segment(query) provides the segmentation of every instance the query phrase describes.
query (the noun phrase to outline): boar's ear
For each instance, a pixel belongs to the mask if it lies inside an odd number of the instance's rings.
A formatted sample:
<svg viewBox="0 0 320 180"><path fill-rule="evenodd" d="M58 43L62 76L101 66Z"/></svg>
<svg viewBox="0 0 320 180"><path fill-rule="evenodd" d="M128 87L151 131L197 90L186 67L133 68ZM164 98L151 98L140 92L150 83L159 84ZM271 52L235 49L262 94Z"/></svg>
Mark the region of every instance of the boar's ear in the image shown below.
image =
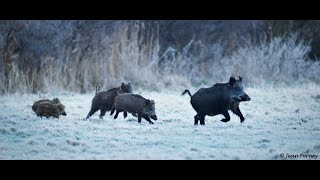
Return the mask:
<svg viewBox="0 0 320 180"><path fill-rule="evenodd" d="M151 100L150 102L153 106L155 104L154 100Z"/></svg>
<svg viewBox="0 0 320 180"><path fill-rule="evenodd" d="M232 86L234 86L236 82L236 79L234 77L230 77L229 84Z"/></svg>
<svg viewBox="0 0 320 180"><path fill-rule="evenodd" d="M242 82L242 78L243 77L239 76L239 81Z"/></svg>
<svg viewBox="0 0 320 180"><path fill-rule="evenodd" d="M150 102L149 98L146 102L147 105L151 104L151 100Z"/></svg>
<svg viewBox="0 0 320 180"><path fill-rule="evenodd" d="M125 85L123 81L121 85L122 86L124 86Z"/></svg>

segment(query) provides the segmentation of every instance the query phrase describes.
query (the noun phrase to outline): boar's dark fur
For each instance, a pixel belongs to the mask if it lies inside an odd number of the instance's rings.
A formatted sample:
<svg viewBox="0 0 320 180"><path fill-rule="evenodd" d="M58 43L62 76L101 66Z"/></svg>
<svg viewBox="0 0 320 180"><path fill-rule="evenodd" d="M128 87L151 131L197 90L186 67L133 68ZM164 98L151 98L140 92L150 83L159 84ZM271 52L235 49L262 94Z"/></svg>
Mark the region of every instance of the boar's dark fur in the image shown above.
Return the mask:
<svg viewBox="0 0 320 180"><path fill-rule="evenodd" d="M65 107L60 101L58 98L54 98L53 100L46 99L44 100L40 100L34 103L32 107L32 109L37 115L37 116L49 118L50 117L59 118L59 115L63 115L66 116Z"/></svg>
<svg viewBox="0 0 320 180"><path fill-rule="evenodd" d="M115 120L120 112L124 112L124 118L128 117L127 116L127 112L138 116L138 122L141 123L141 119L143 118L147 120L150 124L154 124L153 123L150 119L151 118L157 121L157 117L155 113L155 103L153 100L145 99L145 98L141 96L136 94L124 93L125 94L118 95L115 99L114 107L111 112L111 116L113 114L116 109L116 113L114 117Z"/></svg>
<svg viewBox="0 0 320 180"><path fill-rule="evenodd" d="M122 83L120 87L113 88L107 91L103 91L96 94L92 101L91 109L86 118L87 119L91 116L97 111L100 110L100 115L98 116L102 119L104 115L105 117L106 112L111 110L113 106L116 96L123 93L131 93L133 92L132 87L130 83L126 84Z"/></svg>
<svg viewBox="0 0 320 180"><path fill-rule="evenodd" d="M182 94L188 93L191 97L191 104L197 113L194 117L194 124L197 125L199 120L201 125L205 125L205 117L206 115L210 116L214 116L220 114L224 115L225 119L220 120L223 122L226 122L230 121L230 116L227 110L230 110L240 117L240 121L243 122L245 119L242 114L239 108L239 103L242 101L250 101L250 97L243 91L242 80L240 76L238 81L234 77L230 77L229 83L218 83L209 88L201 88L192 96L189 90L185 90Z"/></svg>

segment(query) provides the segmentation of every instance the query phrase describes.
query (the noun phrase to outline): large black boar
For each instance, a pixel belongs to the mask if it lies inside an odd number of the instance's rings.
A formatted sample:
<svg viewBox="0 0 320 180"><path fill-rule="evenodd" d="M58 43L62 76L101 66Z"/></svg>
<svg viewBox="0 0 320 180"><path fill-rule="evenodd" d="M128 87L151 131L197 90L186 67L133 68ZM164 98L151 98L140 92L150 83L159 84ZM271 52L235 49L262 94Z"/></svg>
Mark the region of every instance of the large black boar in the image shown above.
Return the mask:
<svg viewBox="0 0 320 180"><path fill-rule="evenodd" d="M130 83L126 84L122 83L120 87L113 88L107 91L104 91L97 93L97 88L96 91L97 94L96 94L92 101L91 109L86 118L87 119L91 116L97 111L100 110L100 115L98 116L102 119L106 112L111 110L113 106L116 96L123 93L132 93L133 91L132 87Z"/></svg>
<svg viewBox="0 0 320 180"><path fill-rule="evenodd" d="M114 107L113 108L111 112L111 116L113 114L116 109L116 113L114 117L115 120L120 112L124 112L124 118L128 117L127 116L127 112L128 112L134 115L137 114L138 116L138 122L141 123L141 119L143 118L147 120L150 124L155 124L149 119L151 118L157 121L157 117L155 113L155 102L152 100L146 99L143 97L139 95L135 94L126 93L124 94L118 95L115 99Z"/></svg>
<svg viewBox="0 0 320 180"><path fill-rule="evenodd" d="M230 116L227 110L230 110L240 117L241 123L245 120L239 108L239 103L242 101L250 101L251 98L243 91L242 80L240 76L238 81L234 77L230 77L229 83L218 83L209 88L201 88L192 96L189 90L185 90L182 94L188 93L191 98L191 104L197 113L194 117L194 124L197 125L199 120L201 125L205 125L205 115L214 116L220 114L224 115L225 119L220 120L223 122L227 122L230 121Z"/></svg>

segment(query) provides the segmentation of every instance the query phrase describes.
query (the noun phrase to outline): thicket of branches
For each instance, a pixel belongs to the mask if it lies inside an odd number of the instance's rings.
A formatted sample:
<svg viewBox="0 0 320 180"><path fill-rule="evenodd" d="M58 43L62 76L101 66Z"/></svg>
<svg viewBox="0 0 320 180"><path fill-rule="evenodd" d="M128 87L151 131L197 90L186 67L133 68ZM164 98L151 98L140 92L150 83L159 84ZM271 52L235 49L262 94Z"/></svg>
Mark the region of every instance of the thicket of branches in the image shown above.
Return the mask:
<svg viewBox="0 0 320 180"><path fill-rule="evenodd" d="M293 81L309 81L320 83L319 61L310 61L310 57L316 60L317 52L312 51L317 44L318 21L276 21L242 22L200 21L76 21L0 21L0 94L20 92L33 93L64 90L85 93L94 89L93 84L98 83L103 90L119 85L122 81L129 81L136 87L155 89L191 85L212 84L219 81L226 81L230 75L241 76L249 83L258 85L265 82L280 83L289 83ZM189 26L184 30L180 28L185 26ZM248 26L242 27L243 22Z"/></svg>

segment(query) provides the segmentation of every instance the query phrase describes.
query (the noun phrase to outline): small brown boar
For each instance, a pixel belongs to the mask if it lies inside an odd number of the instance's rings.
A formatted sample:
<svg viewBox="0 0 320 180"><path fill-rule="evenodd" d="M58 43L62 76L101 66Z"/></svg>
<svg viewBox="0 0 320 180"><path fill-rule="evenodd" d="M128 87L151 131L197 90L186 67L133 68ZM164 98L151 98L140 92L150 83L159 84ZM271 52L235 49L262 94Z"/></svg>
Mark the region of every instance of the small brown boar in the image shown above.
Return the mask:
<svg viewBox="0 0 320 180"><path fill-rule="evenodd" d="M155 124L149 119L151 118L157 121L157 117L155 111L155 102L152 100L146 99L140 95L128 93L118 95L115 99L115 101L114 106L111 112L111 116L113 114L116 109L116 113L114 117L115 120L120 112L124 112L124 118L128 117L127 116L127 112L128 112L134 115L138 114L138 122L141 123L141 119L143 118L147 120L150 124Z"/></svg>
<svg viewBox="0 0 320 180"><path fill-rule="evenodd" d="M61 104L60 100L58 98L54 98L53 100L46 99L42 100L39 100L34 103L32 107L33 111L36 111L37 108L40 103L45 102L49 102L55 104Z"/></svg>
<svg viewBox="0 0 320 180"><path fill-rule="evenodd" d="M33 111L35 112L37 116L49 118L50 117L59 118L59 115L63 115L66 116L65 107L60 101L58 98L54 98L53 100L47 100L49 99L44 100L40 100L34 103L34 104L32 107Z"/></svg>

